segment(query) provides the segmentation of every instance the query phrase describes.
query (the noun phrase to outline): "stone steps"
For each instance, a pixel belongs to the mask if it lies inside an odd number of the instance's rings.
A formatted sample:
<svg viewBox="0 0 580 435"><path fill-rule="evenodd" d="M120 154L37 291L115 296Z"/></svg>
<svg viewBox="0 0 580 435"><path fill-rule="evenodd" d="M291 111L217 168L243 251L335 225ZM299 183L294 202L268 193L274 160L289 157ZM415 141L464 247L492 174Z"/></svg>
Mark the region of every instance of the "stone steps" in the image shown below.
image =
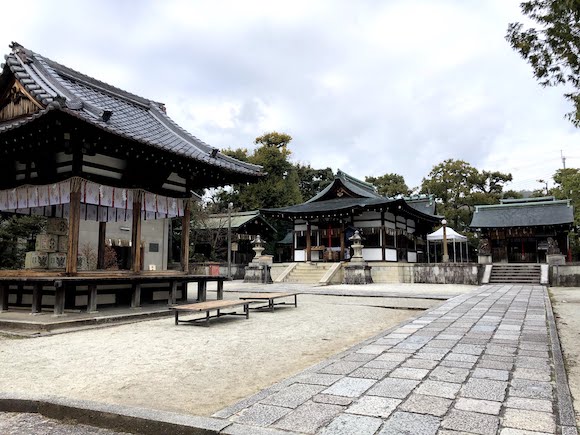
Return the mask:
<svg viewBox="0 0 580 435"><path fill-rule="evenodd" d="M507 265L501 264L493 264L489 283L516 283L539 284L541 279L541 269L540 265L532 264L511 264Z"/></svg>

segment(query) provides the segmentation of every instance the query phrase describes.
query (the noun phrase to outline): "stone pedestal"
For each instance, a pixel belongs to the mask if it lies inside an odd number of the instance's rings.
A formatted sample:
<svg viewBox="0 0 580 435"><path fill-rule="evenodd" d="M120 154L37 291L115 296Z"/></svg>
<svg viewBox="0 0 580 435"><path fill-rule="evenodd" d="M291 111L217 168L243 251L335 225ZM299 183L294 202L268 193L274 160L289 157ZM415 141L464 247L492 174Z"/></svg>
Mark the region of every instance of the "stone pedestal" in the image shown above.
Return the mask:
<svg viewBox="0 0 580 435"><path fill-rule="evenodd" d="M273 282L271 276L270 270L272 262L272 256L268 255L261 255L265 248L263 248L261 238L258 234L255 239L251 243L255 246L252 248L255 252L255 256L250 264L245 269L244 282L268 284Z"/></svg>
<svg viewBox="0 0 580 435"><path fill-rule="evenodd" d="M565 255L561 254L547 254L546 256L546 260L549 266L550 265L565 265L566 261Z"/></svg>
<svg viewBox="0 0 580 435"><path fill-rule="evenodd" d="M345 265L344 269L344 273L343 284L369 284L373 283L371 275L371 266L368 266L368 264L354 264Z"/></svg>
<svg viewBox="0 0 580 435"><path fill-rule="evenodd" d="M271 276L270 270L270 266L266 264L251 262L245 269L244 282L256 283L269 284L273 282Z"/></svg>
<svg viewBox="0 0 580 435"><path fill-rule="evenodd" d="M485 254L481 254L479 255L478 256L478 263L481 264L491 264L492 262L492 256L490 255Z"/></svg>

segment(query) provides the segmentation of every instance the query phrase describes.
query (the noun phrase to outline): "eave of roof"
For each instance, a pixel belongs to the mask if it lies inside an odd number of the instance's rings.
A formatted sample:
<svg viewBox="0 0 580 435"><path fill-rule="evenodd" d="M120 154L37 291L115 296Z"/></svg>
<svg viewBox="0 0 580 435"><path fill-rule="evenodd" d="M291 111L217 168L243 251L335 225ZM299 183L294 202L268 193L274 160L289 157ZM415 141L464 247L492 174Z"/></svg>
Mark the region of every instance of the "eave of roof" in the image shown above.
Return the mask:
<svg viewBox="0 0 580 435"><path fill-rule="evenodd" d="M60 110L109 132L174 154L180 157L193 160L234 173L249 177L263 176L262 167L237 160L225 155L188 133L168 117L162 104L143 98L89 77L31 51L16 43L12 43L12 53L7 55L0 79L12 75L23 85L26 90L45 109L35 114L0 124L0 133L20 127L42 116L52 109Z"/></svg>
<svg viewBox="0 0 580 435"><path fill-rule="evenodd" d="M572 225L574 221L574 217L573 208L568 200L555 201L516 203L477 206L470 224L470 228L500 228L541 226Z"/></svg>

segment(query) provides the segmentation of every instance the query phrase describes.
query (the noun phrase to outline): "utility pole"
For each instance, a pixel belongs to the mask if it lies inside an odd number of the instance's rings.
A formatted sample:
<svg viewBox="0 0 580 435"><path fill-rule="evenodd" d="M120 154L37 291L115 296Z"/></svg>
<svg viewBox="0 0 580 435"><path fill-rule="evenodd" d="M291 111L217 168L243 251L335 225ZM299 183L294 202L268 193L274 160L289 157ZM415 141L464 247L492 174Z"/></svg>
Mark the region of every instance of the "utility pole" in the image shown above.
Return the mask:
<svg viewBox="0 0 580 435"><path fill-rule="evenodd" d="M540 183L545 183L545 187L546 195L548 195L548 182L547 180L539 179L537 180L536 181Z"/></svg>
<svg viewBox="0 0 580 435"><path fill-rule="evenodd" d="M566 165L565 164L566 158L563 154L562 149L561 151L561 156L563 167L563 169L566 169Z"/></svg>

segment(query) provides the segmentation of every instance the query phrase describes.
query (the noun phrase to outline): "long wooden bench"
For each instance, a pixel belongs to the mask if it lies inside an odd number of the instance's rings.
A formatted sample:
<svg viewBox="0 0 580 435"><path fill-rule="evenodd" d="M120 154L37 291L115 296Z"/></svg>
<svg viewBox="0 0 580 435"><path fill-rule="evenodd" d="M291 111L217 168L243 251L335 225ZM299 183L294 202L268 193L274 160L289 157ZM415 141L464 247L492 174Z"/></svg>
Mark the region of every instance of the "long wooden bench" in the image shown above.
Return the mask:
<svg viewBox="0 0 580 435"><path fill-rule="evenodd" d="M175 312L175 326L180 323L201 324L204 326L209 326L209 319L230 315L245 316L247 320L249 317L249 305L257 301L251 300L216 300L212 301L173 306L169 308ZM202 318L197 318L189 320L179 320L179 312L184 313L196 313L205 312L206 316ZM221 309L238 307L243 305L243 313L231 312L223 313ZM210 315L210 311L217 311L215 315Z"/></svg>
<svg viewBox="0 0 580 435"><path fill-rule="evenodd" d="M240 297L240 299L245 300L250 300L248 299L257 300L268 301L268 306L264 305L251 308L255 309L262 309L267 308L273 312L275 305L294 305L294 307L297 307L297 297L298 293L294 292L273 292L267 293L252 293L246 296ZM294 296L294 303L282 302L275 303L274 300L281 298L291 297Z"/></svg>

